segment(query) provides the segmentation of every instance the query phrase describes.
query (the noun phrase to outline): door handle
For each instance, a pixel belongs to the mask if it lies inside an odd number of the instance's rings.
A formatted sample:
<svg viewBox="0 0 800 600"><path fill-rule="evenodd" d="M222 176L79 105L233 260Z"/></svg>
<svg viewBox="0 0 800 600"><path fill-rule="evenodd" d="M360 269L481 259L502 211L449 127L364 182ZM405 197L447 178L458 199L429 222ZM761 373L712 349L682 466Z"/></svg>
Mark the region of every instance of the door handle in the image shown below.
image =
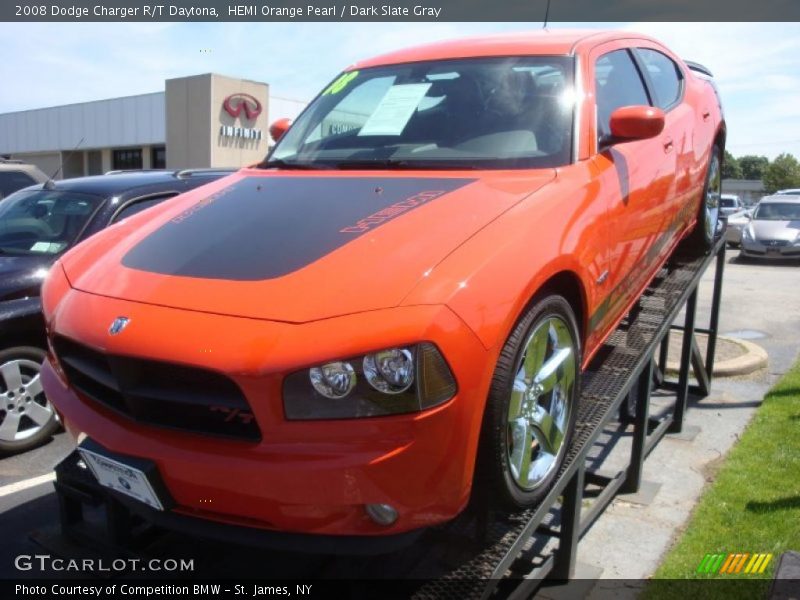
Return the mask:
<svg viewBox="0 0 800 600"><path fill-rule="evenodd" d="M710 111L706 111L702 113L702 117L704 121L707 121L710 117L711 114Z"/></svg>
<svg viewBox="0 0 800 600"><path fill-rule="evenodd" d="M673 149L673 142L671 138L666 138L663 143L664 152L667 153L671 152Z"/></svg>

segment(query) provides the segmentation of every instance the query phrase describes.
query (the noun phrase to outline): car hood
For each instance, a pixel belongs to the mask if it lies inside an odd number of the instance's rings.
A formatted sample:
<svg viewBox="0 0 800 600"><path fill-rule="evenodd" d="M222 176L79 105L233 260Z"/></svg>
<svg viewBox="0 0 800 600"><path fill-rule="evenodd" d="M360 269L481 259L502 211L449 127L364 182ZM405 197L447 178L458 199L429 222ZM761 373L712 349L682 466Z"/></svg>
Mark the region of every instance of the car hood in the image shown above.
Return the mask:
<svg viewBox="0 0 800 600"><path fill-rule="evenodd" d="M289 322L301 322L397 306L420 279L429 275L439 262L481 228L555 177L554 169L520 172L373 172L310 172L244 170L234 176L187 194L148 214L148 221L132 218L95 236L64 257L63 264L72 287L89 293L183 309Z"/></svg>
<svg viewBox="0 0 800 600"><path fill-rule="evenodd" d="M42 282L54 259L48 256L0 256L0 301L10 300L26 296L38 296Z"/></svg>
<svg viewBox="0 0 800 600"><path fill-rule="evenodd" d="M792 221L754 220L752 225L756 240L779 240L794 241L800 229L800 221L796 220Z"/></svg>

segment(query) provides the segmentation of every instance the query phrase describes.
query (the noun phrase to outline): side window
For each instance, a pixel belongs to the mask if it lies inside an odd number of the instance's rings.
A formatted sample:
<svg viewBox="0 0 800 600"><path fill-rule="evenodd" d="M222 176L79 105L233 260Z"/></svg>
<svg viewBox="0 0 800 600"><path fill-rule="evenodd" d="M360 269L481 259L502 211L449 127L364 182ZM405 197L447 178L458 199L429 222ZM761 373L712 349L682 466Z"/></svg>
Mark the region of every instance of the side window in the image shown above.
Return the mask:
<svg viewBox="0 0 800 600"><path fill-rule="evenodd" d="M627 50L617 50L601 56L595 64L595 79L597 110L597 121L598 139L600 143L610 135L610 118L613 111L619 107L635 105L650 105L649 99L638 70Z"/></svg>
<svg viewBox="0 0 800 600"><path fill-rule="evenodd" d="M131 202L123 207L112 219L112 223L116 223L162 202L177 195L174 193L164 195L148 197L144 199Z"/></svg>
<svg viewBox="0 0 800 600"><path fill-rule="evenodd" d="M655 103L659 108L666 109L670 107L678 101L681 95L683 81L682 74L676 64L667 56L655 50L643 48L638 48L637 52L643 63L655 93Z"/></svg>

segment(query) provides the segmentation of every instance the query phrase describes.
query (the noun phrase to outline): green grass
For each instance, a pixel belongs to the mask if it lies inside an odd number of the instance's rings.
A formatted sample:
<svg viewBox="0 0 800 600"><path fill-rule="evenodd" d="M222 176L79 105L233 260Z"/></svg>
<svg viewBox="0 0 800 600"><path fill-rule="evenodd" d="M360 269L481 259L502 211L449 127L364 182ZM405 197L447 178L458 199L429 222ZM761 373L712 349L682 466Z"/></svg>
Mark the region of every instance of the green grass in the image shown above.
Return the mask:
<svg viewBox="0 0 800 600"><path fill-rule="evenodd" d="M748 598L766 596L779 555L786 550L800 550L800 362L768 394L741 438L719 468L714 481L704 493L683 534L667 556L653 578L671 581L651 581L645 596L650 598L675 597L683 591L703 591L703 597ZM774 555L764 574L708 575L695 572L706 553L727 553L731 552L770 553ZM697 580L715 579L718 583L698 585Z"/></svg>

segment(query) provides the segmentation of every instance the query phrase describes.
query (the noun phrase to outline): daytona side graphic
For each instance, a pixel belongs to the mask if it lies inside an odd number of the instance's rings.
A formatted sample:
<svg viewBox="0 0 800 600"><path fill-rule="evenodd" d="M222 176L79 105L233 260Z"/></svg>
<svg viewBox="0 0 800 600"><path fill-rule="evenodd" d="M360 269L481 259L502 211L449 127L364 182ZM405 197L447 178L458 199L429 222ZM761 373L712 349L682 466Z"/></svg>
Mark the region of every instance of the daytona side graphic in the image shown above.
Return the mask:
<svg viewBox="0 0 800 600"><path fill-rule="evenodd" d="M363 233L414 208L432 200L442 195L447 192L441 191L423 191L407 199L391 205L358 221L355 225L343 228L339 231L342 233Z"/></svg>

